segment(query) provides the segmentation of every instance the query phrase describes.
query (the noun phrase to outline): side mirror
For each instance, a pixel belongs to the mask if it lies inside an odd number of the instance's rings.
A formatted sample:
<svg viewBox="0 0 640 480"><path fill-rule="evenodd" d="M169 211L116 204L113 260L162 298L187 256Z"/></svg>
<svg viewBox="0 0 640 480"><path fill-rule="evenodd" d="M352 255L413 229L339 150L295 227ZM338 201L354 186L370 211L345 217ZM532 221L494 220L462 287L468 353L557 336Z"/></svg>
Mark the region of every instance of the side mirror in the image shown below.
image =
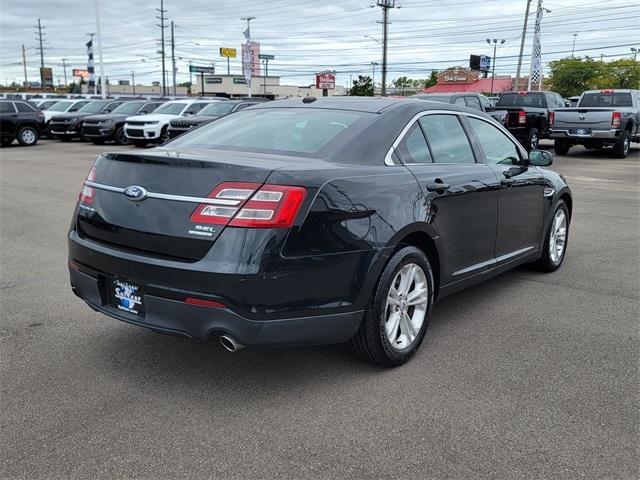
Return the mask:
<svg viewBox="0 0 640 480"><path fill-rule="evenodd" d="M77 108L72 108L68 111L70 112L74 112L78 110Z"/></svg>
<svg viewBox="0 0 640 480"><path fill-rule="evenodd" d="M137 113L140 115L147 114L150 113L145 110L142 110Z"/></svg>
<svg viewBox="0 0 640 480"><path fill-rule="evenodd" d="M553 158L552 154L547 151L539 150L531 150L528 155L528 165L539 166L543 167L550 166L553 162Z"/></svg>
<svg viewBox="0 0 640 480"><path fill-rule="evenodd" d="M564 103L565 107L571 107L571 101L567 100L565 100Z"/></svg>

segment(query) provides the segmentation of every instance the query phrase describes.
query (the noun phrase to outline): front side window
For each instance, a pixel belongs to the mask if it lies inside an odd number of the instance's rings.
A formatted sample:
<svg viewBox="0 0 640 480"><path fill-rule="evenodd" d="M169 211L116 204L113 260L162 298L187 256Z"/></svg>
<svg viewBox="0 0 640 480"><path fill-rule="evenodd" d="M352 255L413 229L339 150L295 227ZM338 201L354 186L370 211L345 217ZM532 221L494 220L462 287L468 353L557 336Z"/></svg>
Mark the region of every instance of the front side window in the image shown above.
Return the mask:
<svg viewBox="0 0 640 480"><path fill-rule="evenodd" d="M485 97L484 96L480 96L480 101L483 106L484 106L485 110L492 107L493 106L491 102Z"/></svg>
<svg viewBox="0 0 640 480"><path fill-rule="evenodd" d="M466 98L465 96L467 106L474 109L478 110L482 110L479 99L476 97L471 96L467 96Z"/></svg>
<svg viewBox="0 0 640 480"><path fill-rule="evenodd" d="M517 165L521 162L518 150L512 141L501 131L496 127L487 122L469 116L468 120L477 136L484 153L486 163L491 164Z"/></svg>
<svg viewBox="0 0 640 480"><path fill-rule="evenodd" d="M442 115L437 114L423 116L419 121L426 136L433 155L433 159L435 163L455 163L470 164L475 163L473 152L467 136L457 116L455 115Z"/></svg>
<svg viewBox="0 0 640 480"><path fill-rule="evenodd" d="M179 137L171 143L171 147L204 148L225 148L255 151L285 151L312 154L325 147L362 118L372 119L375 115L358 112L324 109L294 108L263 108L265 109L247 110L226 116Z"/></svg>
<svg viewBox="0 0 640 480"><path fill-rule="evenodd" d="M417 164L432 163L432 158L429 149L422 131L419 125L417 123L412 126L396 149L396 150L404 164Z"/></svg>
<svg viewBox="0 0 640 480"><path fill-rule="evenodd" d="M198 113L202 109L207 106L211 104L209 103L193 103L185 112L185 114L194 114Z"/></svg>

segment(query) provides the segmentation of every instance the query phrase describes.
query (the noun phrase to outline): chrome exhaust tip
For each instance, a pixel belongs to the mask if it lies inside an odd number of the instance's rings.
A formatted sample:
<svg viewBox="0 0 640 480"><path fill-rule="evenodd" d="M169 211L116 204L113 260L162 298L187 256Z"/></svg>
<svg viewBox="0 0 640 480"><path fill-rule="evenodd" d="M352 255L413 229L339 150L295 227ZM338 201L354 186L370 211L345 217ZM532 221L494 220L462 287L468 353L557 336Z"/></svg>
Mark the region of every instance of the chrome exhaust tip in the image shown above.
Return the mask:
<svg viewBox="0 0 640 480"><path fill-rule="evenodd" d="M232 336L226 335L220 335L220 342L223 347L230 352L236 352L244 348L246 346L236 341Z"/></svg>

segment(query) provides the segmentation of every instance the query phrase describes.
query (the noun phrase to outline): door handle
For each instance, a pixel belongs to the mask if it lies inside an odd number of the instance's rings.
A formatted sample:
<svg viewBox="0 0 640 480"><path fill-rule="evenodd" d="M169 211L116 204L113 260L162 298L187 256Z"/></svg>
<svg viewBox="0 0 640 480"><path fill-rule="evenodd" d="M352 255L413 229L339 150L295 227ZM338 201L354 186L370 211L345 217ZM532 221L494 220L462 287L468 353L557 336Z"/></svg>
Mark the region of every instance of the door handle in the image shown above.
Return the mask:
<svg viewBox="0 0 640 480"><path fill-rule="evenodd" d="M427 185L427 190L430 192L436 192L441 193L449 189L451 185L441 182L432 182Z"/></svg>

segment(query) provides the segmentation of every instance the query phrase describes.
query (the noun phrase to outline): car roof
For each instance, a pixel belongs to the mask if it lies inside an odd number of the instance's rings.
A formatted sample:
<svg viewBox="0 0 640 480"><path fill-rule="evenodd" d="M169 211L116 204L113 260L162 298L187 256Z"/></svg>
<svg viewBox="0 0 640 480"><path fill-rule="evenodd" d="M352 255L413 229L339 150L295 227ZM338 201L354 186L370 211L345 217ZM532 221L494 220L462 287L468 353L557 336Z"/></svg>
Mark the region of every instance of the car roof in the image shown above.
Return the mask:
<svg viewBox="0 0 640 480"><path fill-rule="evenodd" d="M263 102L251 107L252 109L271 108L314 108L323 109L346 110L375 113L379 113L393 105L408 101L403 98L375 97L303 97L301 98L295 98L279 100L268 102Z"/></svg>
<svg viewBox="0 0 640 480"><path fill-rule="evenodd" d="M595 90L588 90L584 92L583 91L583 95L589 93L607 93L611 92L616 93L632 93L638 90L633 89L601 89Z"/></svg>

